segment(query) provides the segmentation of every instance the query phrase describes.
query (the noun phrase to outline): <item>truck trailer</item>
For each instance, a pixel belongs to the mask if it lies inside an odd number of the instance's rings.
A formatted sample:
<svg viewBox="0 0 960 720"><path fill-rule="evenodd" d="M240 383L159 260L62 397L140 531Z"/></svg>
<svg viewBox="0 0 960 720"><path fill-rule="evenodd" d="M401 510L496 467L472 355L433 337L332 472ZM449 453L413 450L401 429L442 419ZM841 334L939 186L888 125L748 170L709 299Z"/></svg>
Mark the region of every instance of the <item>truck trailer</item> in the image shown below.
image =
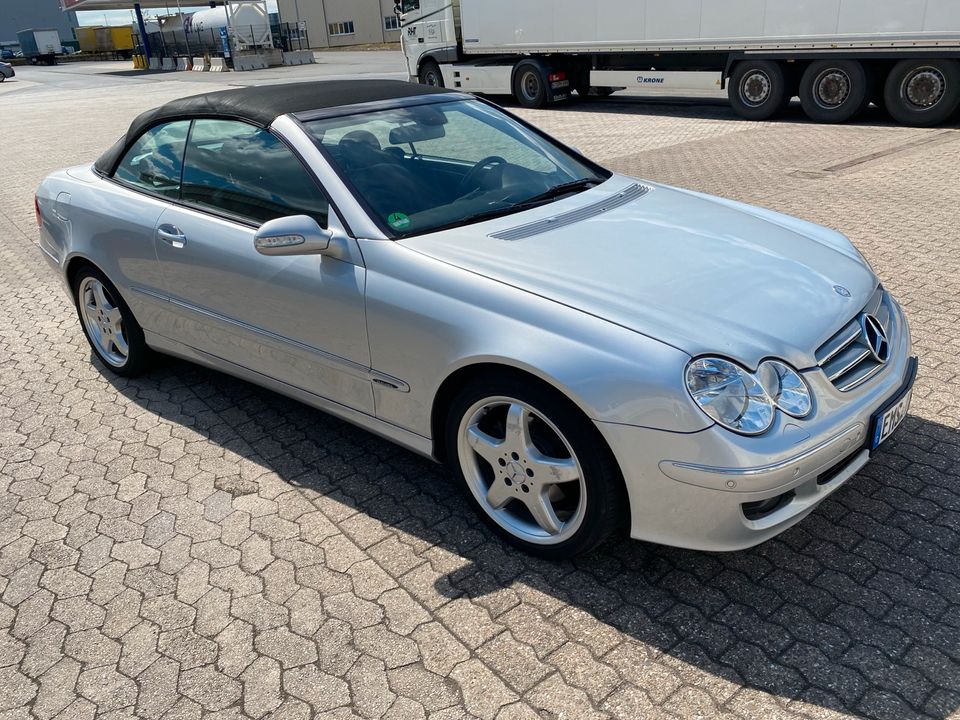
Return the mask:
<svg viewBox="0 0 960 720"><path fill-rule="evenodd" d="M578 97L606 96L619 89L683 91L725 87L735 113L752 121L774 118L797 96L806 114L817 122L838 123L853 119L872 102L885 107L899 123L924 127L944 123L960 106L960 0L643 0L398 0L404 51L411 80L486 94L511 94L525 107L540 107Z"/></svg>
<svg viewBox="0 0 960 720"><path fill-rule="evenodd" d="M132 57L134 49L134 32L131 26L104 26L96 27L89 26L76 28L75 32L79 45L79 49L84 52L95 53L111 53L126 58Z"/></svg>
<svg viewBox="0 0 960 720"><path fill-rule="evenodd" d="M60 41L59 32L55 29L28 29L17 32L17 39L24 58L32 64L43 64L54 65L56 61L56 56L64 52Z"/></svg>

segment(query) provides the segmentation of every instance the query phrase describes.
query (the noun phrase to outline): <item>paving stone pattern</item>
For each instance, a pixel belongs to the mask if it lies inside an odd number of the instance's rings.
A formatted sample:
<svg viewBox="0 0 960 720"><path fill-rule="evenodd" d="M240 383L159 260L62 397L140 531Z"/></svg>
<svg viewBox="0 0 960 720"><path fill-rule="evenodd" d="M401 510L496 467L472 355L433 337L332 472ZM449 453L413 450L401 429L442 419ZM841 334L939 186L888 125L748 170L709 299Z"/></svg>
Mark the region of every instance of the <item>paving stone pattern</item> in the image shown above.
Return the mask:
<svg viewBox="0 0 960 720"><path fill-rule="evenodd" d="M49 169L90 158L117 136L137 111L185 91L177 82L68 95L52 91L6 95L11 114L0 147L4 181L0 208L0 718L431 718L841 718L960 718L960 388L956 367L960 341L959 131L896 129L875 114L862 124L836 128L806 124L796 115L778 124L738 122L724 107L610 103L522 114L619 170L768 206L842 229L850 235L908 310L922 367L911 414L903 428L866 468L798 527L751 551L723 555L682 551L622 540L574 562L548 563L521 555L494 539L472 515L443 469L333 418L243 382L175 360L135 381L115 378L92 362L73 310L34 244L32 190ZM827 169L890 151L839 170Z"/></svg>

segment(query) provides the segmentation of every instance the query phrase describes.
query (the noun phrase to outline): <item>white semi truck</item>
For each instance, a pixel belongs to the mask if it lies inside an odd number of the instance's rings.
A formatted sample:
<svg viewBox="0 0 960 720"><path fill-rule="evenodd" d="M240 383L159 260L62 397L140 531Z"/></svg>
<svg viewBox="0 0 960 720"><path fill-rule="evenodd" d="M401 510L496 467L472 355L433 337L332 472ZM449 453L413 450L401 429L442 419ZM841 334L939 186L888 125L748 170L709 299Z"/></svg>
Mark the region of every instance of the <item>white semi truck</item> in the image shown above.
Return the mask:
<svg viewBox="0 0 960 720"><path fill-rule="evenodd" d="M929 127L945 122L960 106L960 0L397 0L403 46L411 80L487 94L512 94L522 106L540 107L576 96L603 96L622 88L653 88L678 92L725 86L734 111L748 119L774 118L797 95L808 117L819 122L844 122L860 114L871 102L884 106L899 123Z"/></svg>

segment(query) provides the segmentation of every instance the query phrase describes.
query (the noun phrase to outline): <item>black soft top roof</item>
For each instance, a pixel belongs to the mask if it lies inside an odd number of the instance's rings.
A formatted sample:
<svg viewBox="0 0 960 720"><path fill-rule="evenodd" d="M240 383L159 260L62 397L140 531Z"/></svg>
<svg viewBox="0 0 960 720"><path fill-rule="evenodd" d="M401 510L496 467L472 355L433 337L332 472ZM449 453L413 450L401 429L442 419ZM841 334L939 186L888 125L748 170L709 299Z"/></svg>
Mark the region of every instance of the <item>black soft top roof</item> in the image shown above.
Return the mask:
<svg viewBox="0 0 960 720"><path fill-rule="evenodd" d="M355 104L390 100L454 91L396 80L336 80L253 86L201 94L178 99L143 113L134 119L125 135L96 161L95 169L104 174L111 174L131 143L152 126L174 120L196 118L219 118L245 121L266 129L278 116Z"/></svg>

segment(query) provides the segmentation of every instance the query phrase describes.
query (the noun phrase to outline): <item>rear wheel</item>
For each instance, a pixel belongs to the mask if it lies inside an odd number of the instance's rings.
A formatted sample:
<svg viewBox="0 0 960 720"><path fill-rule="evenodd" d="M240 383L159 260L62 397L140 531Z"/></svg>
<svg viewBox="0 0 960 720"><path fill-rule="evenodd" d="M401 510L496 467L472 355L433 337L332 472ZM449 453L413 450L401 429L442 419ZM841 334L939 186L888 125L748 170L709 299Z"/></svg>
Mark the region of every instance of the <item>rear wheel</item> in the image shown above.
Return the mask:
<svg viewBox="0 0 960 720"><path fill-rule="evenodd" d="M870 76L861 62L850 60L825 60L812 62L804 72L800 83L799 94L803 109L810 119L822 123L840 123L845 122L859 115L869 104L871 87Z"/></svg>
<svg viewBox="0 0 960 720"><path fill-rule="evenodd" d="M91 347L101 362L118 375L134 376L143 372L149 365L152 353L146 344L142 329L115 287L100 271L92 267L83 267L75 274L72 285L79 318L85 335Z"/></svg>
<svg viewBox="0 0 960 720"><path fill-rule="evenodd" d="M437 62L433 60L427 59L421 66L419 73L419 82L424 85L438 87L444 87L444 82L441 70Z"/></svg>
<svg viewBox="0 0 960 720"><path fill-rule="evenodd" d="M620 527L626 505L623 483L615 463L593 425L567 399L551 390L511 376L475 380L462 390L452 404L446 427L446 441L453 469L464 486L469 502L494 531L516 546L532 554L559 559L589 551Z"/></svg>
<svg viewBox="0 0 960 720"><path fill-rule="evenodd" d="M787 79L781 65L777 62L760 60L756 61L740 61L734 68L729 80L728 89L728 96L735 112L743 118L751 120L764 120L769 119L780 113L788 105L791 98L787 88Z"/></svg>
<svg viewBox="0 0 960 720"><path fill-rule="evenodd" d="M513 81L514 97L520 105L530 108L541 108L545 106L548 98L547 79L542 70L537 64L530 62L522 62L516 68Z"/></svg>
<svg viewBox="0 0 960 720"><path fill-rule="evenodd" d="M889 74L885 85L884 100L888 111L893 118L900 123L917 127L929 127L941 124L950 118L960 104L960 65L957 61L946 59L905 60L896 64Z"/></svg>

